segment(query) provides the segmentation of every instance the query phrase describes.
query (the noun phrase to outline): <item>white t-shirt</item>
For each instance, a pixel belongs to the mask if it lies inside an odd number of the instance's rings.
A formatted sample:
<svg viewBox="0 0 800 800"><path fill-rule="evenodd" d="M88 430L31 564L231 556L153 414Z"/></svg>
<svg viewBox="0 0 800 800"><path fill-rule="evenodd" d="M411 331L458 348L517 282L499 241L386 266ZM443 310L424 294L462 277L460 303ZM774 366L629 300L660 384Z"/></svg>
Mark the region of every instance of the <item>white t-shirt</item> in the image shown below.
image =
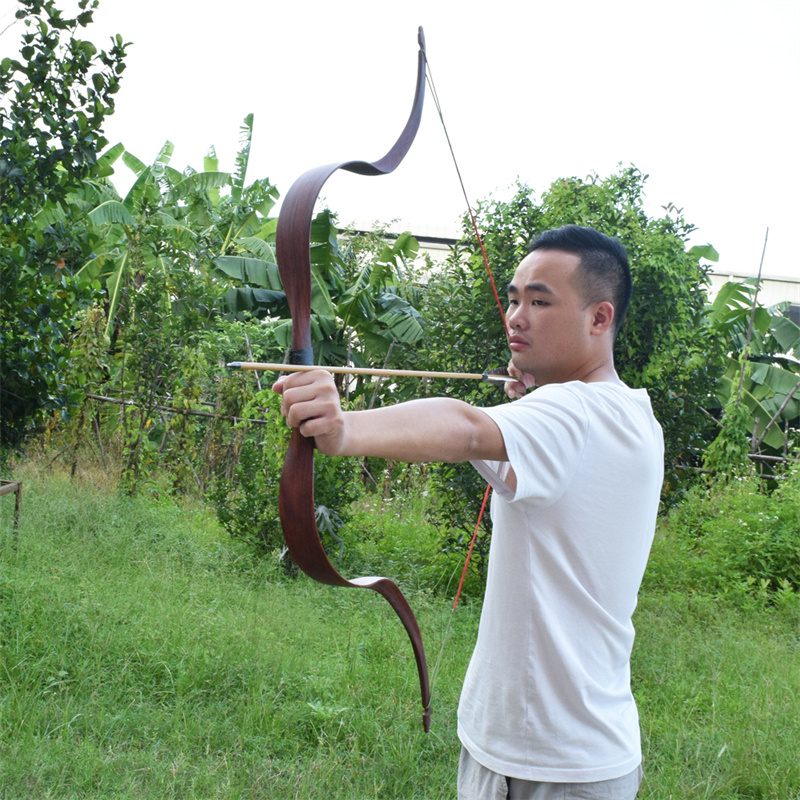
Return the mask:
<svg viewBox="0 0 800 800"><path fill-rule="evenodd" d="M630 687L630 656L634 635L631 620L653 537L663 475L663 438L645 390L633 390L620 384L572 382L548 385L512 403L484 410L501 429L509 462L474 462L474 466L493 486L492 510L493 528L485 596L476 647L466 675L458 712L458 735L476 761L506 777L552 782L590 782L614 779L632 771L642 762L638 714ZM516 490L512 492L503 480L510 464L516 475Z"/></svg>

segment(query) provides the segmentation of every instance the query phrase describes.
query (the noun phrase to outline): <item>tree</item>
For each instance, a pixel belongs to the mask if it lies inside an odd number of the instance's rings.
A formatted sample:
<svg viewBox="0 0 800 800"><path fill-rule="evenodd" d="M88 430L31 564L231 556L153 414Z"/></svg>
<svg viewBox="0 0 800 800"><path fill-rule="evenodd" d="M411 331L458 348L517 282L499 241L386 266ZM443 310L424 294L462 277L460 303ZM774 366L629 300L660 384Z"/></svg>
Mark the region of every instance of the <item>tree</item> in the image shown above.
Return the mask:
<svg viewBox="0 0 800 800"><path fill-rule="evenodd" d="M67 339L78 311L93 303L96 287L78 285L72 275L90 253L90 243L69 214L54 225L40 215L45 204L60 204L68 193L98 169L97 155L107 144L102 133L103 121L114 111L114 99L124 67L125 45L118 35L106 53L75 34L90 24L99 0L79 0L80 13L74 18L64 18L52 0L20 0L16 17L25 24L20 59L4 58L0 64L0 93L8 98L0 108L0 280L0 300L0 446L19 446L29 425L58 410L67 415L75 394L62 379L68 359Z"/></svg>
<svg viewBox="0 0 800 800"><path fill-rule="evenodd" d="M529 242L539 233L570 223L590 226L619 239L628 251L634 284L634 298L616 344L615 358L621 377L628 385L647 388L665 435L666 488L673 492L684 483L687 465L698 465L706 443L713 438L712 423L705 412L721 370L722 348L705 315L707 270L701 261L717 258L713 248L687 248L687 239L693 228L673 205L666 206L662 218L649 218L642 207L646 177L632 165L605 179L597 177L558 179L536 200L531 189L521 183L511 201L488 199L478 204L476 216L497 287L505 286L526 254ZM420 360L444 369L480 371L486 366L505 365L508 359L503 328L480 252L465 218L465 238L451 259L448 271L431 279L422 313L428 323L423 345L417 349ZM447 511L446 520L454 525L460 517L476 517L483 493L478 480L470 471L446 466L437 473L455 504ZM501 401L488 387L453 383L436 389L476 404ZM466 531L473 523L462 521ZM429 307L439 307L435 315Z"/></svg>
<svg viewBox="0 0 800 800"><path fill-rule="evenodd" d="M708 308L709 319L714 331L724 343L726 354L723 373L717 386L712 408L722 409L720 434L706 453L705 465L724 477L752 469L750 455L762 455L771 458L784 457L797 442L797 420L800 414L800 328L784 314L788 303L766 308L757 303L757 278L741 282L729 282L724 285Z"/></svg>

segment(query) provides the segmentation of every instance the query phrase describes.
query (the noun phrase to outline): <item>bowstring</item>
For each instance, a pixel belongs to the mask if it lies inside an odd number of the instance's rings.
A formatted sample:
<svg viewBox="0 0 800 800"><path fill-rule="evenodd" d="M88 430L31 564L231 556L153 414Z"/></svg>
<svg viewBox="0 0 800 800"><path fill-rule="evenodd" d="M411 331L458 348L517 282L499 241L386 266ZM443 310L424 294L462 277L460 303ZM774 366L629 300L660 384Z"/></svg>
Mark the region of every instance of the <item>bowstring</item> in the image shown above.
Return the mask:
<svg viewBox="0 0 800 800"><path fill-rule="evenodd" d="M503 324L504 331L508 337L508 331L505 314L498 292L485 248L469 198L448 130L433 79L430 63L426 55L426 81L441 124L456 172L472 227L477 240L492 290ZM431 675L430 683L432 688L436 681L446 645L450 636L454 614L458 604L477 537L491 490L491 485L487 484L481 507L472 536L458 587L448 619L440 650Z"/></svg>

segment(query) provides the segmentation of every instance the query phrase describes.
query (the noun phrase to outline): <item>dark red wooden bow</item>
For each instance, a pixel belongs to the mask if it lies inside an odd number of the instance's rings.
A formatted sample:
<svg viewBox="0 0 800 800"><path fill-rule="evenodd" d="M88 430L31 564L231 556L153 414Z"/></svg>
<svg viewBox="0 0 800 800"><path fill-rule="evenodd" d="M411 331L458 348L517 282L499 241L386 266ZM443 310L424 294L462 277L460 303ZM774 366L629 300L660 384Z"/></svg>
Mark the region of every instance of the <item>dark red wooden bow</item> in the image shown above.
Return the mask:
<svg viewBox="0 0 800 800"><path fill-rule="evenodd" d="M421 27L418 35L419 49L416 91L410 115L401 135L386 155L374 162L350 161L322 166L309 170L296 180L285 197L279 216L276 234L277 262L292 317L292 341L289 361L296 364L314 364L310 330L311 295L310 230L315 205L323 185L334 172L341 169L367 176L385 175L394 171L408 152L420 125L425 89L426 65L424 35ZM410 606L395 582L383 577L365 577L349 580L340 575L327 558L316 526L313 479L313 440L307 439L294 428L280 481L279 500L280 516L286 545L298 567L316 581L334 586L372 589L383 595L401 619L411 641L419 674L425 732L430 728L430 691L427 666L420 629Z"/></svg>

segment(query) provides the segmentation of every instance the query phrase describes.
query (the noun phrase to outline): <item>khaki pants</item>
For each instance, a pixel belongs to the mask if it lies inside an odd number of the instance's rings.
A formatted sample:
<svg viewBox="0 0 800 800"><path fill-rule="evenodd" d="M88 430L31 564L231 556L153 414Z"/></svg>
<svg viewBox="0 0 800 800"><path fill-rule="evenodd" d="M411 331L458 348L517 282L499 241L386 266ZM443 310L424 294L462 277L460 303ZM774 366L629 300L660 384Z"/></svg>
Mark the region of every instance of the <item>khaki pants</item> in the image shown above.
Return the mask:
<svg viewBox="0 0 800 800"><path fill-rule="evenodd" d="M619 778L605 781L586 783L551 783L530 781L504 777L482 766L472 758L466 749L462 747L459 767L458 784L458 800L634 800L638 791L642 776L641 766L629 774Z"/></svg>

